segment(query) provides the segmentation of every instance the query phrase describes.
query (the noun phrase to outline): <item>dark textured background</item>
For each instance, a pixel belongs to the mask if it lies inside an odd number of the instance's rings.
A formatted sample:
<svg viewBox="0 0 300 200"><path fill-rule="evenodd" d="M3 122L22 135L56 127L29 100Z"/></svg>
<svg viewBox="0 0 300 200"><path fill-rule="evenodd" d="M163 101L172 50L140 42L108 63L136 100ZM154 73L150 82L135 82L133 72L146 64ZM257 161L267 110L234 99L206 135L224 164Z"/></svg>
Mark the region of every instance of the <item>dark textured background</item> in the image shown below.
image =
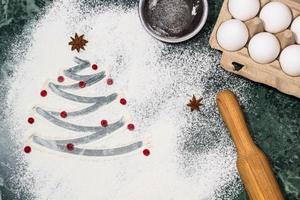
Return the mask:
<svg viewBox="0 0 300 200"><path fill-rule="evenodd" d="M300 135L300 100L296 98L283 94L269 87L248 81L249 86L248 93L250 104L245 111L248 123L255 141L258 145L269 157L278 180L285 195L287 200L293 200L300 199L300 162L299 158L300 154L300 147L299 143ZM3 101L7 92L6 86L8 78L13 74L13 66L4 66L4 61L8 59L7 50L14 41L22 32L24 27L29 21L36 20L39 15L43 13L43 9L47 4L51 4L52 0L2 0L0 3L0 79L1 83L0 92L0 99ZM15 161L10 157L13 142L5 141L0 138L0 174L4 180L4 186L1 186L1 179L0 184L3 200L22 199L32 199L29 194L15 194L14 191L19 186L11 184L9 175L15 171L9 166ZM221 0L209 1L209 18L203 32L210 32L212 29L218 15L222 2ZM207 34L200 34L195 38L186 44L187 45L191 42L195 42L204 41L202 45L208 45L208 41ZM132 6L136 5L137 1L125 0L123 1L114 1L114 3L128 4ZM243 200L248 199L243 191L238 199ZM1 135L4 135L5 130L5 125L1 124ZM1 111L1 122L3 117L3 106ZM215 54L220 54L216 50ZM218 70L224 70L219 67Z"/></svg>

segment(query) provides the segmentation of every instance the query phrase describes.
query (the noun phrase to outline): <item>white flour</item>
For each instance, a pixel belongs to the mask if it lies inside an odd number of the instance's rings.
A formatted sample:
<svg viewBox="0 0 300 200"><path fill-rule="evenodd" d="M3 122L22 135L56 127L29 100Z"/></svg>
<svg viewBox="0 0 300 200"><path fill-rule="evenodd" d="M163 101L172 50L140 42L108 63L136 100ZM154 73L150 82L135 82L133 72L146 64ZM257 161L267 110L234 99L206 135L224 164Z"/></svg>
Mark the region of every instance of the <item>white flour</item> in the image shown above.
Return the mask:
<svg viewBox="0 0 300 200"><path fill-rule="evenodd" d="M158 1L154 0L149 2L149 6L147 6L147 14L149 18L149 21L152 27L158 32L163 35L174 35L179 34L183 31L186 30L191 23L192 19L192 15L190 14L192 10L192 5L190 5L184 0L162 0Z"/></svg>
<svg viewBox="0 0 300 200"><path fill-rule="evenodd" d="M88 14L77 7L78 3L74 1L64 1L55 3L32 31L32 40L26 56L14 51L14 59L19 63L16 67L15 80L11 86L7 101L10 107L7 117L11 124L11 135L20 147L16 152L23 154L21 147L27 143L30 132L27 117L33 114L32 107L40 103L51 108L64 109L63 103L72 104L67 99L59 104L46 98L42 103L38 94L48 79L55 80L62 70L74 65L72 58L76 55L106 69L114 80L114 85L108 88L105 84L93 92L103 95L108 91L121 91L129 101L126 113L130 114L137 127L136 134L146 141L145 147L151 149L151 155L146 157L139 151L124 156L100 158L88 158L67 155L33 146L32 153L24 155L21 162L26 164L25 170L12 177L17 180L22 176L22 187L28 187L38 200L81 200L85 199L118 200L164 200L168 199L179 200L196 200L217 199L236 195L239 191L240 184L235 166L235 151L215 107L215 94L218 90L228 87L232 82L229 75L216 68L220 58L206 46L193 44L187 47L166 45L151 38L143 29L139 21L136 7L130 10L120 6L105 6L95 9ZM86 49L79 54L71 51L68 42L75 32L86 35L88 42ZM193 94L204 97L204 105L199 112L191 113L186 104ZM106 117L112 117L120 112L118 107L108 106L107 109L101 110ZM90 116L79 120L80 124L96 124L98 119ZM105 139L107 145L121 142L124 136ZM235 90L241 95L244 85L239 81L239 89ZM21 42L14 48L19 49L29 45ZM39 130L49 129L44 122Z"/></svg>

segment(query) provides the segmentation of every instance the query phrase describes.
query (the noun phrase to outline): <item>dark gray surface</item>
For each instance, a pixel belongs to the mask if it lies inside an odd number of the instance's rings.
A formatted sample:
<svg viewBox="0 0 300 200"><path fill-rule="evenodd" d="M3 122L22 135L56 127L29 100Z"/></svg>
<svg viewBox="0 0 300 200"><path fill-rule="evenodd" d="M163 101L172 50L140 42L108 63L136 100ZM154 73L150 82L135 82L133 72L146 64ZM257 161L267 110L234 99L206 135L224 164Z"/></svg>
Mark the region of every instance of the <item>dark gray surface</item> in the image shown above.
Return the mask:
<svg viewBox="0 0 300 200"><path fill-rule="evenodd" d="M250 105L247 106L245 111L250 129L256 142L267 155L269 157L283 192L288 200L293 200L300 199L300 160L299 162L300 148L299 142L300 134L300 103L299 99L283 94L269 87L254 83L245 80L249 86L249 97ZM1 113L6 109L3 100L7 92L7 85L9 78L13 73L13 66L9 66L3 65L5 59L9 59L7 52L10 46L19 35L28 21L37 19L38 14L43 13L44 6L52 1L36 0L5 0L0 2L0 62L1 67L0 75L1 85L0 89L1 107ZM0 187L2 191L4 200L23 199L35 199L30 195L30 191L20 190L23 192L16 194L15 190L20 186L13 184L10 180L10 175L23 168L17 164L18 156L11 150L15 148L13 142L7 137L8 129L4 123L3 114L1 114L1 123L0 147L1 151L0 158L0 173L4 180L4 187ZM200 45L208 45L208 34L212 29L215 22L222 3L221 0L209 1L209 15L207 24L197 37L186 43L180 45L175 48L182 47L196 43ZM232 75L230 79L225 80L221 77L215 77L207 83L207 88L211 88L211 91L218 91L218 88L222 88L222 83L227 82L232 83L232 88L238 87L232 79L237 79L236 75ZM112 2L125 4L131 6L137 6L137 2L133 1L110 1ZM86 0L86 3L99 5L100 1L90 1ZM245 193L241 192L239 199L247 199ZM223 71L219 65L216 70ZM175 46L169 46L171 50ZM214 54L220 54L216 50Z"/></svg>

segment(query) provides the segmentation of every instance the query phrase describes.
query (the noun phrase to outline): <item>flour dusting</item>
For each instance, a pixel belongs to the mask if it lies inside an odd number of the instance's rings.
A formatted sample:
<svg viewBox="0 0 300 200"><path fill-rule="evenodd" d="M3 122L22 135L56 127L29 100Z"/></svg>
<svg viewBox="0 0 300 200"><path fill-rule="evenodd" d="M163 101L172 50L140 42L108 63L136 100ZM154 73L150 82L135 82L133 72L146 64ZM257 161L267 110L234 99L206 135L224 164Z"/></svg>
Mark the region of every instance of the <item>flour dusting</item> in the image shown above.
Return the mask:
<svg viewBox="0 0 300 200"><path fill-rule="evenodd" d="M10 135L19 147L16 152L22 155L19 163L25 167L11 178L20 184L19 190L27 189L35 199L42 200L80 200L84 199L149 200L158 199L191 200L222 199L237 196L241 186L235 165L236 159L235 150L216 108L215 95L221 89L234 87L234 91L238 93L243 103L247 103L243 93L247 86L243 81L231 77L217 66L220 55L201 43L191 42L186 46L173 46L156 41L147 34L140 24L136 7L131 8L120 5L107 5L92 7L86 6L75 0L70 1L56 1L30 31L32 39L27 53L23 54L14 49L13 61L18 63L15 68L14 79L9 91L7 117L11 128ZM51 100L55 98L50 92L47 98L41 99L40 92L49 81L55 81L62 71L74 65L74 55L96 64L102 69L115 81L109 88L105 83L86 90L88 95L98 96L116 92L127 99L126 109L120 109L120 105L112 105L99 110L97 114L113 120L123 115L129 116L136 126L135 132L128 137L141 139L145 142L142 149L125 155L101 158L70 155L33 145L31 154L23 154L23 146L30 142L28 138L32 133L27 122L29 116L36 116L32 109L36 104L60 110L73 105L66 100ZM68 42L75 32L85 35L88 41L85 51L78 53L71 51ZM99 143L95 143L93 147L104 147L123 143L127 139L128 132L124 132L104 139ZM193 94L204 99L200 112L190 112L186 104ZM95 114L79 118L74 123L90 125L99 125L99 119ZM59 130L37 120L38 130L55 130L57 137L61 134ZM144 147L151 150L150 157L143 156L142 151ZM15 43L15 49L21 49L29 44Z"/></svg>

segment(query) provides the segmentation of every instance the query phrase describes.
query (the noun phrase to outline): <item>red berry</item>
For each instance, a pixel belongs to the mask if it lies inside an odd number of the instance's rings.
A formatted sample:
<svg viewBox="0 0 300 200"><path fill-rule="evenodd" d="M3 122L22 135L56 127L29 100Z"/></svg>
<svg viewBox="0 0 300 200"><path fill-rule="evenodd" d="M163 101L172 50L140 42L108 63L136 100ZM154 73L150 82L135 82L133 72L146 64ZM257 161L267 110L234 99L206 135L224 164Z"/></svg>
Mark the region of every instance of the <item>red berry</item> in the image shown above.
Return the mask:
<svg viewBox="0 0 300 200"><path fill-rule="evenodd" d="M92 67L93 70L97 70L98 68L99 67L95 64L93 64Z"/></svg>
<svg viewBox="0 0 300 200"><path fill-rule="evenodd" d="M108 121L107 120L103 120L102 119L101 124L103 127L107 127L108 125Z"/></svg>
<svg viewBox="0 0 300 200"><path fill-rule="evenodd" d="M57 81L60 82L64 82L64 77L62 76L58 76Z"/></svg>
<svg viewBox="0 0 300 200"><path fill-rule="evenodd" d="M120 102L122 105L126 105L127 103L126 99L122 98L121 97Z"/></svg>
<svg viewBox="0 0 300 200"><path fill-rule="evenodd" d="M31 152L31 147L29 146L25 146L24 148L24 152L28 154L29 153Z"/></svg>
<svg viewBox="0 0 300 200"><path fill-rule="evenodd" d="M144 156L149 156L150 154L150 150L148 149L144 149L143 152Z"/></svg>
<svg viewBox="0 0 300 200"><path fill-rule="evenodd" d="M62 118L66 118L67 116L67 112L66 111L62 111L60 114L60 115Z"/></svg>
<svg viewBox="0 0 300 200"><path fill-rule="evenodd" d="M114 84L113 83L113 79L109 78L107 80L107 84L110 85Z"/></svg>
<svg viewBox="0 0 300 200"><path fill-rule="evenodd" d="M86 85L87 84L83 81L81 81L80 80L79 85L80 88L84 88Z"/></svg>
<svg viewBox="0 0 300 200"><path fill-rule="evenodd" d="M29 124L33 124L34 122L34 118L33 117L29 117L27 121L28 121Z"/></svg>
<svg viewBox="0 0 300 200"><path fill-rule="evenodd" d="M68 143L66 146L67 150L72 151L74 150L74 145L72 143Z"/></svg>
<svg viewBox="0 0 300 200"><path fill-rule="evenodd" d="M133 131L135 127L134 124L128 124L127 126L128 130Z"/></svg>
<svg viewBox="0 0 300 200"><path fill-rule="evenodd" d="M42 97L46 97L47 95L47 91L46 90L42 90L40 93L40 94Z"/></svg>

